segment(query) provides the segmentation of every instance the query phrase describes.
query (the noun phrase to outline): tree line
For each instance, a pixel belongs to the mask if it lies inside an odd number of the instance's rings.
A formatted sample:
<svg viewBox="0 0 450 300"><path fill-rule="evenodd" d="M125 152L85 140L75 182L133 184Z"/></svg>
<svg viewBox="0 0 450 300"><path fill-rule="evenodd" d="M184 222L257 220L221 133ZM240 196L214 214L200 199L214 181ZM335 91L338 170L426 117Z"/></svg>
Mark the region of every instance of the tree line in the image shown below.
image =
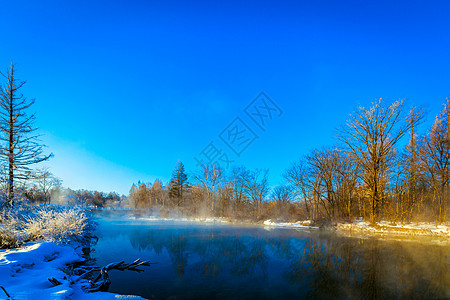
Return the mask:
<svg viewBox="0 0 450 300"><path fill-rule="evenodd" d="M282 184L275 186L269 186L267 169L249 169L244 166L234 166L228 172L216 164L203 164L188 176L182 163L178 163L167 186L158 180L151 184L138 182L132 186L128 199L131 207L138 208L157 208L164 212L173 212L190 215L227 216L258 219L271 218L290 220L306 219L313 220L351 220L361 218L375 222L382 219L403 223L420 220L435 221L440 224L448 220L450 144L450 100L446 100L441 111L436 117L434 123L421 136L418 132L424 117L423 110L418 108L407 109L401 100L389 104L380 99L367 108L361 107L351 114L345 126L340 129L335 145L316 149L305 155L285 170ZM61 181L45 168L36 169L32 167L51 158L53 154L45 154L34 123L36 115L28 112L34 103L20 93L25 82L17 78L15 66L12 62L6 73L0 73L4 80L0 84L0 144L1 204L11 206L23 196L34 202L49 203L53 192L60 190ZM81 196L69 195L85 203L102 206L112 203L123 203L122 197L96 192L90 192Z"/></svg>
<svg viewBox="0 0 450 300"><path fill-rule="evenodd" d="M305 155L286 169L282 175L283 182L276 186L269 186L267 169L249 169L244 166L234 166L227 172L216 164L203 164L188 177L182 162L178 162L170 181L165 187L159 179L152 184L138 182L131 187L129 198L130 205L135 208L156 208L166 213L176 211L181 214L261 219L332 221L360 218L376 222L382 219L394 222L408 223L414 221L434 221L440 224L448 220L450 144L450 100L446 100L441 111L436 117L432 126L421 136L418 129L423 122L424 112L419 108L406 109L403 100L387 103L380 99L367 108L361 107L351 114L346 124L338 131L336 145L316 149Z"/></svg>

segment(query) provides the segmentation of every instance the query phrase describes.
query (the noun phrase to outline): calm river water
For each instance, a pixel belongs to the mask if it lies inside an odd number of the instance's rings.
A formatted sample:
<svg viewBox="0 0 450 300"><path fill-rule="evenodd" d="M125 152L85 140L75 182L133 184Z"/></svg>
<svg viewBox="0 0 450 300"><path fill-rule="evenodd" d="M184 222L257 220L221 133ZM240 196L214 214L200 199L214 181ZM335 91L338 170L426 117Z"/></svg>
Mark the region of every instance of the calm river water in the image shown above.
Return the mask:
<svg viewBox="0 0 450 300"><path fill-rule="evenodd" d="M257 226L241 226L217 224L204 224L169 221L148 221L135 219L127 212L102 211L96 213L98 224L97 233L99 240L90 255L98 266L121 260L133 261L137 258L154 262L150 267L143 267L144 273L114 270L109 273L112 281L109 291L121 294L132 294L154 299L450 299L450 249L448 242L428 239L412 240L397 240L391 239L343 237L333 232L313 231Z"/></svg>

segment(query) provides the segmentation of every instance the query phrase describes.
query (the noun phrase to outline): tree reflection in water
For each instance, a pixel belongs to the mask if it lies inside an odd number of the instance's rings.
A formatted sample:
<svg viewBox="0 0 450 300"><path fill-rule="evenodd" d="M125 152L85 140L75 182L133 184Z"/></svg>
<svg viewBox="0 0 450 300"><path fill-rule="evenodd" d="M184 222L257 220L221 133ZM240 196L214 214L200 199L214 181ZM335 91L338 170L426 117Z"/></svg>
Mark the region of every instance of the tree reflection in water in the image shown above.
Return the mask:
<svg viewBox="0 0 450 300"><path fill-rule="evenodd" d="M374 239L359 239L328 237L324 240L312 237L307 239L302 251L292 257L287 276L289 281L302 287L306 285L310 287L308 295L313 298L392 299L444 299L448 298L450 279L448 273L448 247L424 245L416 242L391 242Z"/></svg>
<svg viewBox="0 0 450 300"><path fill-rule="evenodd" d="M111 234L111 238L126 237L135 251L158 264L141 274L139 280L145 281L147 287L157 298L190 299L196 298L211 299L285 299L292 298L325 299L444 299L449 298L449 247L425 243L402 241L385 241L373 238L368 239L339 237L333 233L319 232L303 232L286 229L276 229L269 231L256 227L211 226L190 224L162 224L157 225L118 227ZM114 287L114 279L110 290L120 293L132 293L146 296L145 291L133 290L129 287ZM152 268L157 269L159 274L152 273ZM96 247L102 247L101 239ZM118 261L128 257L117 257Z"/></svg>

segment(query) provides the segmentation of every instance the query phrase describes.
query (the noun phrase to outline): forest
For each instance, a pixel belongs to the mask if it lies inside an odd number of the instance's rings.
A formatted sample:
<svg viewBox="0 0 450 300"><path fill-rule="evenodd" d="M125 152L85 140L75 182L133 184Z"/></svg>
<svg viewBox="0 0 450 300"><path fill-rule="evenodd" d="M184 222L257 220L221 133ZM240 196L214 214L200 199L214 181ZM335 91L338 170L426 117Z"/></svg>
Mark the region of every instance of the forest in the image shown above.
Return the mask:
<svg viewBox="0 0 450 300"><path fill-rule="evenodd" d="M211 216L258 220L274 219L287 221L308 220L320 222L351 221L358 217L373 223L383 220L399 223L426 221L441 224L448 219L450 143L450 101L446 100L440 113L436 117L432 126L422 135L417 134L424 118L423 109L417 108L406 109L403 100L387 103L380 99L367 108L361 107L351 114L345 126L338 130L335 146L318 148L303 156L284 171L282 184L270 187L267 169L249 169L244 166L235 166L225 171L220 165L204 163L189 176L181 161L176 165L169 183L164 186L161 180L156 180L153 184L140 182L132 185L128 199L129 205L134 208L149 208L160 214L166 215L172 213L188 216Z"/></svg>
<svg viewBox="0 0 450 300"><path fill-rule="evenodd" d="M2 151L0 157L2 165L2 205L11 206L24 199L33 203L75 205L126 207L137 209L151 209L151 213L162 215L223 217L235 219L292 221L307 220L318 222L350 221L361 218L372 223L383 220L401 224L416 221L426 221L441 224L448 220L450 144L450 100L446 99L431 128L424 128L424 134L419 134L425 116L423 108L407 108L402 99L391 103L379 99L367 107L358 107L349 117L346 123L337 131L335 145L316 148L293 163L283 172L281 183L275 186L269 185L269 170L264 168L250 169L244 166L236 166L226 169L214 163L199 163L198 169L187 173L182 162L178 162L173 171L171 180L165 185L160 179L152 183L140 182L133 184L127 197L112 192L108 193L62 188L62 181L51 173L49 168L39 166L54 155L45 153L34 125L35 115L27 112L34 103L19 92L25 82L17 79L13 63L10 68L2 74L5 79L0 97Z"/></svg>

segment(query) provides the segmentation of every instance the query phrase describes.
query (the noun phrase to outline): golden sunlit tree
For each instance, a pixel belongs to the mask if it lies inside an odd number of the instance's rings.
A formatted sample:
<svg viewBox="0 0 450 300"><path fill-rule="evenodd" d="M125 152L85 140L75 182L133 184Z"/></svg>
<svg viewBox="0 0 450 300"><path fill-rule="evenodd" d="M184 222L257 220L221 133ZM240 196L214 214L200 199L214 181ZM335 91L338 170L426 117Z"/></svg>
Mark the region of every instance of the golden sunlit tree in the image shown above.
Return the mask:
<svg viewBox="0 0 450 300"><path fill-rule="evenodd" d="M449 176L450 162L450 101L448 98L441 113L437 116L433 126L429 133L424 138L421 156L427 172L430 185L433 191L433 198L436 203L435 207L436 215L438 222L440 223L444 222L445 211L448 200L449 186L450 174Z"/></svg>
<svg viewBox="0 0 450 300"><path fill-rule="evenodd" d="M388 181L388 174L395 165L395 147L401 138L416 124L423 118L423 113L414 113L412 119L408 121L404 116L404 104L402 100L397 101L387 106L380 99L369 108L361 107L351 116L347 123L346 127L342 129L342 133L339 137L342 142L346 145L349 153L356 161L361 172L361 178L366 188L371 207L371 222L375 222L378 217L378 213L381 203L386 199L386 188Z"/></svg>

